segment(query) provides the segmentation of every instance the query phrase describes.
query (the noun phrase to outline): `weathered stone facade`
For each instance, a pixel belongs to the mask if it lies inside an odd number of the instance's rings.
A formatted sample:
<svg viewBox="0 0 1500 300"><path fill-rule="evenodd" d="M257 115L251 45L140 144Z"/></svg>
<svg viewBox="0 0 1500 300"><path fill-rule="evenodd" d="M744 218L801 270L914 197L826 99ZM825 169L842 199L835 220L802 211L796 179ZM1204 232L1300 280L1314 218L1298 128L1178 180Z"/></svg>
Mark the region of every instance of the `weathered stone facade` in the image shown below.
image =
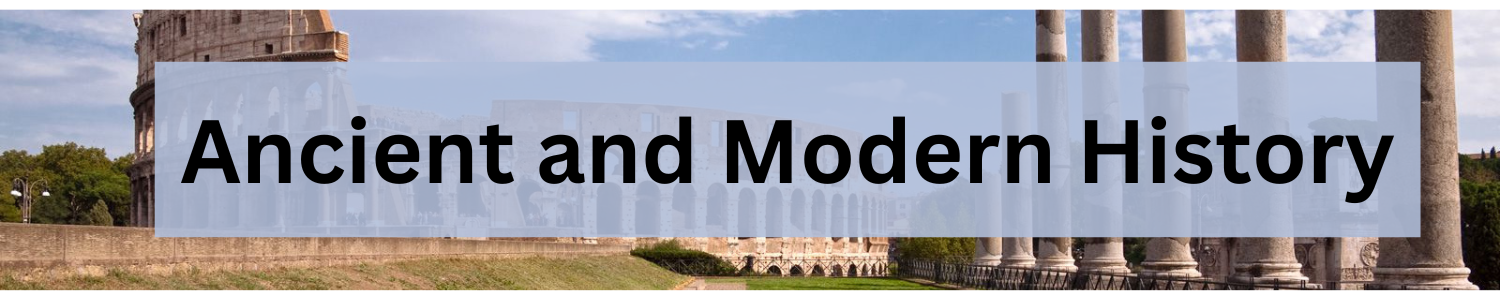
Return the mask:
<svg viewBox="0 0 1500 300"><path fill-rule="evenodd" d="M297 61L348 61L348 34L334 30L329 12L318 10L258 11L246 10L213 10L209 11L187 10L148 11L133 16L139 35L135 47L138 59L137 87L128 98L135 111L135 162L127 172L130 178L133 202L131 225L148 227L154 226L154 203L155 89L154 67L156 62L190 62Z"/></svg>

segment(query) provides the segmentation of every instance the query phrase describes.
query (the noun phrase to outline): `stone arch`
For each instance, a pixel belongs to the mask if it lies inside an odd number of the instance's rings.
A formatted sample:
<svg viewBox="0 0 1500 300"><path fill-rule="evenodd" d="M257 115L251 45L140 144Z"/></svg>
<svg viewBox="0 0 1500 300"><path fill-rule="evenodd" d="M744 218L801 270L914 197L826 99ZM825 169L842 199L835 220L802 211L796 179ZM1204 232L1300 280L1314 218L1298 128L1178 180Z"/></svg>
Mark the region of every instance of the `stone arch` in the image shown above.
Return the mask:
<svg viewBox="0 0 1500 300"><path fill-rule="evenodd" d="M623 193L618 185L611 183L603 183L596 189L595 198L595 206L596 232L602 235L619 235L624 234L622 217L623 205Z"/></svg>
<svg viewBox="0 0 1500 300"><path fill-rule="evenodd" d="M322 82L313 81L301 86L297 91L302 93L300 94L302 107L294 107L291 109L302 109L304 118L297 120L293 124L295 127L303 130L320 130L330 123L327 117L327 111L331 106L331 100L327 98L329 92Z"/></svg>
<svg viewBox="0 0 1500 300"><path fill-rule="evenodd" d="M542 191L541 184L532 179L528 178L520 181L515 190L515 195L523 217L524 223L529 226L542 226L546 225L546 221L543 217L541 204L533 199L534 196Z"/></svg>
<svg viewBox="0 0 1500 300"><path fill-rule="evenodd" d="M728 227L729 213L728 203L729 197L727 189L722 183L714 183L708 189L705 222L706 226L720 226L721 229Z"/></svg>
<svg viewBox="0 0 1500 300"><path fill-rule="evenodd" d="M266 96L264 100L265 106L267 117L266 115L267 128L273 132L282 132L287 129L284 123L284 117L287 110L284 98L280 87L273 85L269 85L265 89Z"/></svg>
<svg viewBox="0 0 1500 300"><path fill-rule="evenodd" d="M772 266L767 267L765 274L773 276L780 276L782 275L782 271L780 267L775 265L770 265Z"/></svg>
<svg viewBox="0 0 1500 300"><path fill-rule="evenodd" d="M772 237L779 237L784 235L783 226L785 222L784 203L782 193L779 189L772 187L766 192L765 203L765 236Z"/></svg>
<svg viewBox="0 0 1500 300"><path fill-rule="evenodd" d="M673 186L672 203L672 210L675 214L670 217L677 228L688 230L697 229L697 211L696 192L691 183L680 183Z"/></svg>
<svg viewBox="0 0 1500 300"><path fill-rule="evenodd" d="M757 226L757 197L754 191L748 188L742 188L739 193L738 198L738 225L737 232L732 234L742 237L755 237L760 235Z"/></svg>
<svg viewBox="0 0 1500 300"><path fill-rule="evenodd" d="M840 194L836 194L832 197L830 213L830 228L829 232L831 237L842 237L847 236L844 228L847 210L846 209L844 197Z"/></svg>
<svg viewBox="0 0 1500 300"><path fill-rule="evenodd" d="M844 269L842 265L837 264L833 264L829 270L830 272L828 276L831 277L841 277L845 275Z"/></svg>
<svg viewBox="0 0 1500 300"><path fill-rule="evenodd" d="M795 189L792 193L790 201L790 223L791 227L801 233L806 233L809 229L807 226L807 203L805 194L802 189Z"/></svg>
<svg viewBox="0 0 1500 300"><path fill-rule="evenodd" d="M849 277L855 277L859 276L859 268L856 264L851 263L846 270L848 278Z"/></svg>
<svg viewBox="0 0 1500 300"><path fill-rule="evenodd" d="M805 270L799 265L793 265L788 272L790 276L805 276L806 274Z"/></svg>
<svg viewBox="0 0 1500 300"><path fill-rule="evenodd" d="M824 277L828 276L828 274L824 266L820 265L814 265L810 273L811 276Z"/></svg>
<svg viewBox="0 0 1500 300"><path fill-rule="evenodd" d="M618 180L623 181L625 160L629 159L633 160L633 158L628 158L624 157L624 153L621 147L616 147L612 146L604 149L605 152L603 164L603 168L605 171L604 177L607 180L612 180L611 177L616 176L621 176Z"/></svg>
<svg viewBox="0 0 1500 300"><path fill-rule="evenodd" d="M637 184L636 190L634 228L636 233L642 235L656 235L660 234L661 214L661 209L660 192L655 183L647 182L642 182Z"/></svg>
<svg viewBox="0 0 1500 300"><path fill-rule="evenodd" d="M809 216L810 226L810 230L814 233L820 235L825 235L828 231L828 203L823 192L821 190L813 191L812 200L812 205L811 212Z"/></svg>
<svg viewBox="0 0 1500 300"><path fill-rule="evenodd" d="M845 227L846 235L844 236L855 237L862 236L860 227L862 202L860 202L860 198L855 194L851 194L846 198L848 213L845 219L846 222Z"/></svg>

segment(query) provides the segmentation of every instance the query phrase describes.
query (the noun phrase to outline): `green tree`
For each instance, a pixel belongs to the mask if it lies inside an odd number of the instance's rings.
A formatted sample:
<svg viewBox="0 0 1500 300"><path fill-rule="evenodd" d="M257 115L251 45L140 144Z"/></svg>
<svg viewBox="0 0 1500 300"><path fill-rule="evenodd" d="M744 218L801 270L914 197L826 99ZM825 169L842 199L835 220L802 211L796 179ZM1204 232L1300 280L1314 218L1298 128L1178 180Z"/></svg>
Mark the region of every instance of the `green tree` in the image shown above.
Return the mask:
<svg viewBox="0 0 1500 300"><path fill-rule="evenodd" d="M1465 265L1471 269L1470 281L1484 289L1500 289L1500 182L1476 183L1465 180L1461 182L1462 204L1462 212L1461 221Z"/></svg>
<svg viewBox="0 0 1500 300"><path fill-rule="evenodd" d="M105 201L95 201L93 206L88 213L84 215L83 224L101 225L106 226L114 225L113 217L111 216L109 207Z"/></svg>
<svg viewBox="0 0 1500 300"><path fill-rule="evenodd" d="M1461 228L1462 232L1462 241L1465 265L1471 269L1470 281L1484 289L1492 290L1500 288L1500 181L1495 181L1495 175L1500 169L1500 159L1473 160L1460 155Z"/></svg>
<svg viewBox="0 0 1500 300"><path fill-rule="evenodd" d="M12 150L0 154L0 178L8 182L16 178L23 178L32 183L45 183L45 190L51 193L49 197L41 197L42 185L38 184L32 192L33 205L32 212L33 222L40 223L94 225L122 225L129 220L129 182L124 172L124 166L129 166L126 158L109 159L103 149L70 143L44 146L40 153L32 155L24 151ZM5 208L0 208L0 217L9 222L20 222L15 198L5 193ZM104 215L95 215L96 211Z"/></svg>
<svg viewBox="0 0 1500 300"><path fill-rule="evenodd" d="M9 193L13 190L20 190L21 188L12 186L15 178L30 178L34 172L34 157L23 150L7 150L0 154L0 222L21 222L21 214L18 205L18 199Z"/></svg>
<svg viewBox="0 0 1500 300"><path fill-rule="evenodd" d="M134 155L133 153L123 155L114 159L112 165L115 173L123 175L124 180L120 182L126 185L120 190L125 192L124 197L112 197L104 199L108 207L108 211L115 226L126 226L130 221L132 200L130 197L130 184L127 171L134 161Z"/></svg>

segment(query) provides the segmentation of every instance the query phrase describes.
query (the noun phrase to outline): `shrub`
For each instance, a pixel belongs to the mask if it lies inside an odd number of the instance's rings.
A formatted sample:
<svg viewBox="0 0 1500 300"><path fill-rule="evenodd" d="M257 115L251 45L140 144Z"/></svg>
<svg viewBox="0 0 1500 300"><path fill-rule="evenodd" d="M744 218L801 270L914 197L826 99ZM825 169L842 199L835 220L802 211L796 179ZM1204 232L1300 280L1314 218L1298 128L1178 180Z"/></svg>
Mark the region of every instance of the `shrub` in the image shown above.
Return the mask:
<svg viewBox="0 0 1500 300"><path fill-rule="evenodd" d="M976 238L968 237L940 238L926 237L918 238L899 238L895 244L897 258L902 260L911 259L925 261L937 261L955 263L966 263L973 260L975 248Z"/></svg>
<svg viewBox="0 0 1500 300"><path fill-rule="evenodd" d="M676 240L657 243L650 246L632 250L631 255L639 257L676 273L691 275L714 276L723 276L734 275L736 271L732 264L712 254L701 251L683 248Z"/></svg>

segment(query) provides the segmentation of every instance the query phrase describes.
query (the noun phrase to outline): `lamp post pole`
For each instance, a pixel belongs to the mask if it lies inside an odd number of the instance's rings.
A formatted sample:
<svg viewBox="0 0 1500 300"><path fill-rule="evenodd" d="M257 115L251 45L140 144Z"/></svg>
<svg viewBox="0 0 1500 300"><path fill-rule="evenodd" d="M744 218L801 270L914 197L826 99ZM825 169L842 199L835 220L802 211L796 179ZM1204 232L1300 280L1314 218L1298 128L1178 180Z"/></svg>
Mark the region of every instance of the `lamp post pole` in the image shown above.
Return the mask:
<svg viewBox="0 0 1500 300"><path fill-rule="evenodd" d="M43 188L41 197L49 197L50 193L47 188L46 180L30 182L23 178L15 178L13 181L11 195L17 197L17 203L22 215L22 223L30 223L31 217L31 211L33 200L31 196L31 192L37 184L41 184Z"/></svg>

